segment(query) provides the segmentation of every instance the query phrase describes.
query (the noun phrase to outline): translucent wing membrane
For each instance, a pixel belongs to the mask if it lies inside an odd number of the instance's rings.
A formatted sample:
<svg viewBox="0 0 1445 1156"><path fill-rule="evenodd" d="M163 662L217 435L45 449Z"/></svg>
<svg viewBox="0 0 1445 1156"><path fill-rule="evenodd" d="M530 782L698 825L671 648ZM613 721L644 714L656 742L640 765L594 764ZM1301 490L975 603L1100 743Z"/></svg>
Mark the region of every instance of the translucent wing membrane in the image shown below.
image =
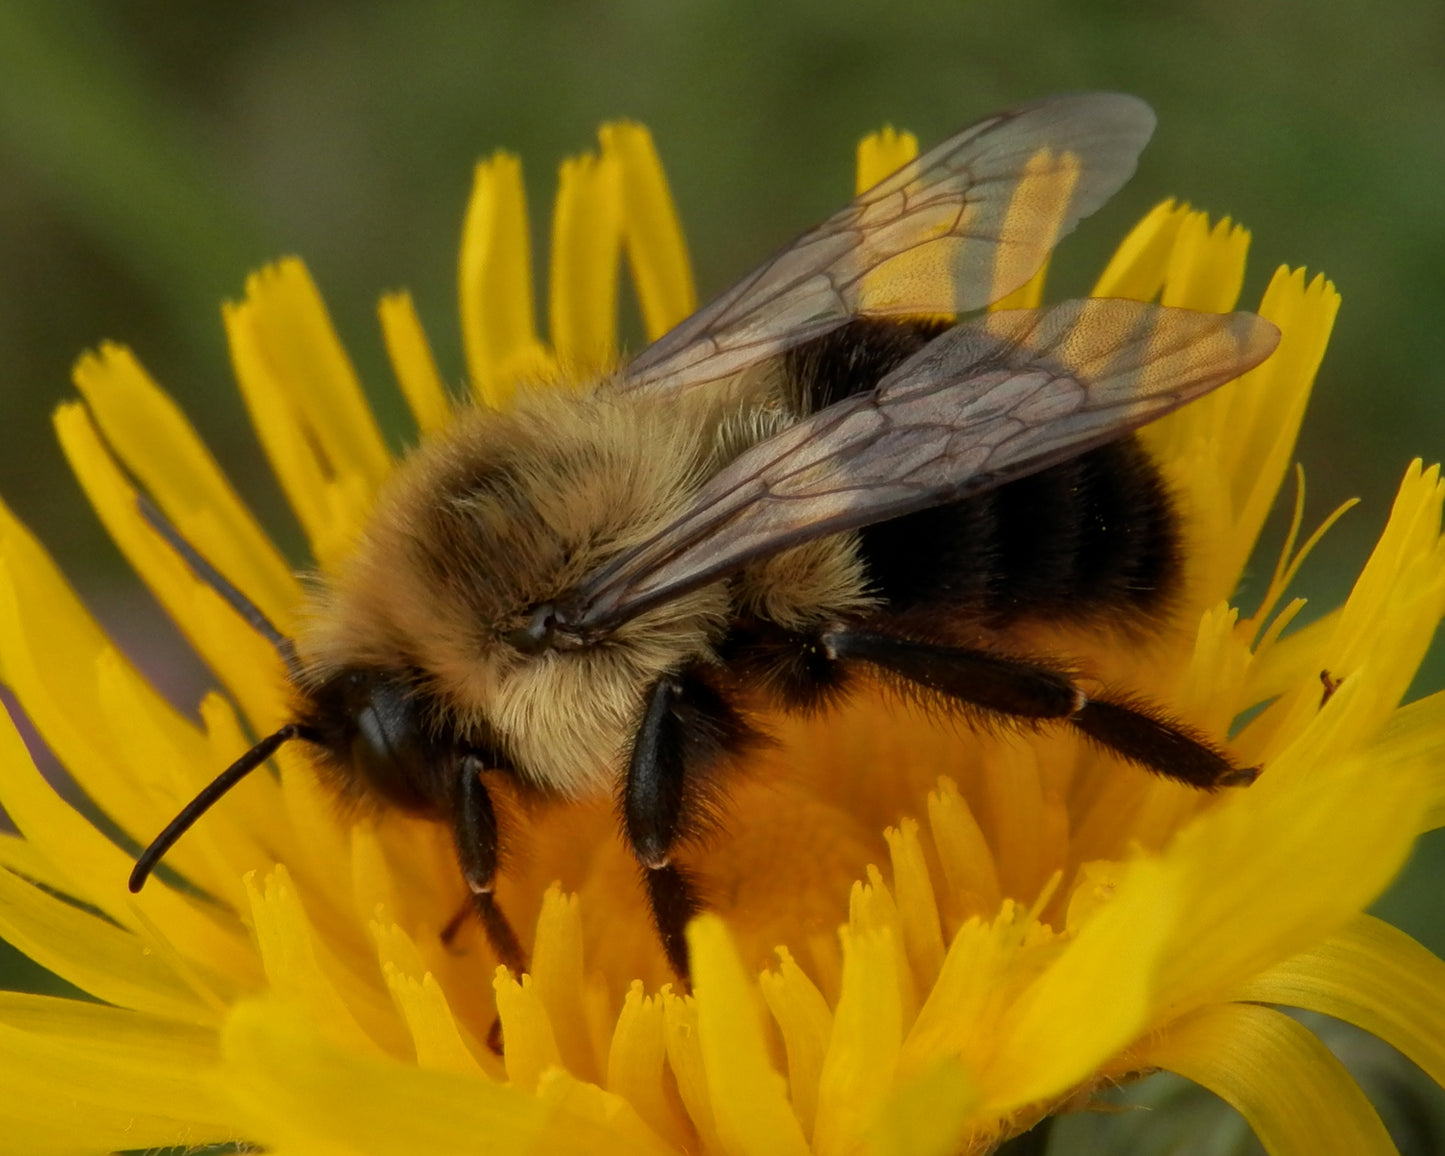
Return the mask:
<svg viewBox="0 0 1445 1156"><path fill-rule="evenodd" d="M996 312L946 331L867 392L835 404L748 449L703 486L690 510L649 541L622 555L589 579L567 603L567 623L583 630L605 629L648 608L735 571L747 562L822 536L853 529L980 493L1118 438L1251 369L1274 351L1279 331L1253 313L1209 314L1112 299L1089 299L1040 310Z"/></svg>
<svg viewBox="0 0 1445 1156"><path fill-rule="evenodd" d="M1105 93L1055 97L994 115L960 132L869 190L654 343L626 368L619 389L679 390L723 378L862 315L965 313L995 302L1029 280L1059 239L1127 182L1156 122L1151 109L1135 97Z"/></svg>

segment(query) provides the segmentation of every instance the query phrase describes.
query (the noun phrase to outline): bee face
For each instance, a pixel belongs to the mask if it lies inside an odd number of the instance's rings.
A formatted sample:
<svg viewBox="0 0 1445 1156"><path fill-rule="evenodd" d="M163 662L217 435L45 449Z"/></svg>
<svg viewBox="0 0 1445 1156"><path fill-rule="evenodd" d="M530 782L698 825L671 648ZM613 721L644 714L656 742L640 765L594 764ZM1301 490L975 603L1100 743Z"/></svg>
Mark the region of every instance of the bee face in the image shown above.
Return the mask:
<svg viewBox="0 0 1445 1156"><path fill-rule="evenodd" d="M1072 730L1146 768L1207 789L1253 779L1206 739L1136 698L1086 694L1062 662L990 643L1021 623L1108 614L1145 621L1169 591L1178 538L1169 498L1130 433L1259 364L1279 334L1253 314L1211 315L1123 300L1090 300L966 317L1023 285L1057 242L1128 179L1155 120L1142 101L1107 93L1036 101L974 124L868 190L603 380L524 392L508 411L469 410L400 466L349 560L321 582L297 646L275 636L299 693L297 719L237 762L148 848L131 879L137 888L166 848L223 790L291 738L309 742L341 793L435 815L451 823L461 869L499 956L520 967L517 943L491 898L500 835L484 779L499 772L540 797L614 794L669 961L685 977L684 923L699 909L697 884L673 860L673 849L701 833L711 785L761 740L754 709L810 710L843 697L859 672L905 686L940 709ZM200 574L216 573L163 528ZM265 621L233 590L227 595L254 623Z"/></svg>
<svg viewBox="0 0 1445 1156"><path fill-rule="evenodd" d="M541 606L565 594L608 557L668 520L695 484L709 449L709 425L697 419L710 405L675 414L594 388L591 393L535 393L508 412L474 411L420 449L386 489L359 543L332 578L319 584L298 644L312 684L329 685L347 672L400 667L430 706L429 726L443 733L490 735L522 779L542 792L570 797L606 789L625 750L645 689L665 670L705 655L725 627L729 598L720 583L642 614L594 645L575 649L522 649L515 641Z"/></svg>

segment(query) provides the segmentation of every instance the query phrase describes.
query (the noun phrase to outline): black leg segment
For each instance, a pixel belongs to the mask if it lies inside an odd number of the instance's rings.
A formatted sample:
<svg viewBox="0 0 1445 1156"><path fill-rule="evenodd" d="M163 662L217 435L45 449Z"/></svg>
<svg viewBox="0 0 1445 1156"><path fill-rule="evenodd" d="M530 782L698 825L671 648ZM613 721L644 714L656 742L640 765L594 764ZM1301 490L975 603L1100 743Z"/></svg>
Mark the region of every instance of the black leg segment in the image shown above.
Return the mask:
<svg viewBox="0 0 1445 1156"><path fill-rule="evenodd" d="M453 829L456 850L464 878L472 895L472 903L488 940L502 963L519 976L526 969L525 954L513 929L495 901L493 890L498 861L498 826L490 797L481 777L484 767L483 761L469 754L461 756L457 779L457 794L454 802Z"/></svg>
<svg viewBox="0 0 1445 1156"><path fill-rule="evenodd" d="M703 909L692 875L675 864L670 863L660 868L644 870L644 881L655 924L669 963L674 973L685 987L690 984L690 964L685 937L686 925Z"/></svg>
<svg viewBox="0 0 1445 1156"><path fill-rule="evenodd" d="M1067 673L1040 661L978 650L941 646L867 632L842 630L825 633L820 640L826 653L839 660L863 661L968 706L997 715L1033 722L1051 720L1067 723L1089 739L1151 771L1198 788L1247 785L1257 776L1258 768L1240 768L1206 738L1168 718L1149 704L1089 698Z"/></svg>
<svg viewBox="0 0 1445 1156"><path fill-rule="evenodd" d="M824 651L834 658L862 660L897 675L910 682L993 713L1031 719L1064 719L1076 712L1085 701L1083 693L1065 673L1040 664L984 651L936 645L865 632L837 631L823 635Z"/></svg>
<svg viewBox="0 0 1445 1156"><path fill-rule="evenodd" d="M688 971L684 931L687 921L702 909L696 885L690 875L671 861L677 843L706 829L710 815L710 793L716 791L716 773L721 763L765 741L696 670L661 677L649 693L628 764L627 775L620 801L625 831L631 849L644 870L645 884L656 927L674 971L686 982Z"/></svg>
<svg viewBox="0 0 1445 1156"><path fill-rule="evenodd" d="M1202 736L1175 723L1159 717L1148 707L1098 700L1088 700L1069 721L1081 733L1103 746L1148 769L1201 789L1250 785L1258 775L1259 767L1238 768L1216 747Z"/></svg>

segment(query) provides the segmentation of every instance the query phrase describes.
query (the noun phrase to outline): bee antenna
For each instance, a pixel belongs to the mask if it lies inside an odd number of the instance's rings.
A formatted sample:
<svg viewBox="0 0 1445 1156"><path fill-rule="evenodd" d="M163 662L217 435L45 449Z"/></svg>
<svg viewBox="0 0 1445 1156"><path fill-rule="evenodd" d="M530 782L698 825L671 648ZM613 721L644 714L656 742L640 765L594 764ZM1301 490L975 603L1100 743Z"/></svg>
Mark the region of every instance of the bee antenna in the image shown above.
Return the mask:
<svg viewBox="0 0 1445 1156"><path fill-rule="evenodd" d="M219 775L188 803L139 856L129 878L129 890L133 893L139 892L160 861L179 838L216 802L247 775L270 758L281 745L296 738L315 742L319 737L313 728L293 722L262 739Z"/></svg>
<svg viewBox="0 0 1445 1156"><path fill-rule="evenodd" d="M228 580L186 539L152 500L143 493L137 493L135 499L137 508L142 517L184 561L196 576L227 602L243 619L275 648L293 677L301 675L301 665L293 642L274 625L261 609Z"/></svg>

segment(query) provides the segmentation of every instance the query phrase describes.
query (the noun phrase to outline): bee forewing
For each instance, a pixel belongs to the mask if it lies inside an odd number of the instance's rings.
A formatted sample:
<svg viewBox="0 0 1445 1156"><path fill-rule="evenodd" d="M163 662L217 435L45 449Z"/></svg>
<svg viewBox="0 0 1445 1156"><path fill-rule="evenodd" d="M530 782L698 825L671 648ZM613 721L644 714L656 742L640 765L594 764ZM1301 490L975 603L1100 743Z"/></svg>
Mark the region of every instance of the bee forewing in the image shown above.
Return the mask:
<svg viewBox="0 0 1445 1156"><path fill-rule="evenodd" d="M1018 288L1036 272L1059 239L1127 182L1156 122L1147 104L1123 94L1097 93L1051 98L996 114L960 132L867 191L643 351L624 372L618 388L680 390L725 377L862 315L963 313L986 306Z"/></svg>
<svg viewBox="0 0 1445 1156"><path fill-rule="evenodd" d="M1278 343L1278 329L1250 313L1209 314L1114 299L1089 299L1040 310L997 312L948 330L881 380L876 389L850 397L752 446L706 483L688 511L651 539L599 570L577 590L578 626L606 627L739 569L743 564L821 536L851 530L986 491L1118 438L1240 375L1266 359Z"/></svg>

